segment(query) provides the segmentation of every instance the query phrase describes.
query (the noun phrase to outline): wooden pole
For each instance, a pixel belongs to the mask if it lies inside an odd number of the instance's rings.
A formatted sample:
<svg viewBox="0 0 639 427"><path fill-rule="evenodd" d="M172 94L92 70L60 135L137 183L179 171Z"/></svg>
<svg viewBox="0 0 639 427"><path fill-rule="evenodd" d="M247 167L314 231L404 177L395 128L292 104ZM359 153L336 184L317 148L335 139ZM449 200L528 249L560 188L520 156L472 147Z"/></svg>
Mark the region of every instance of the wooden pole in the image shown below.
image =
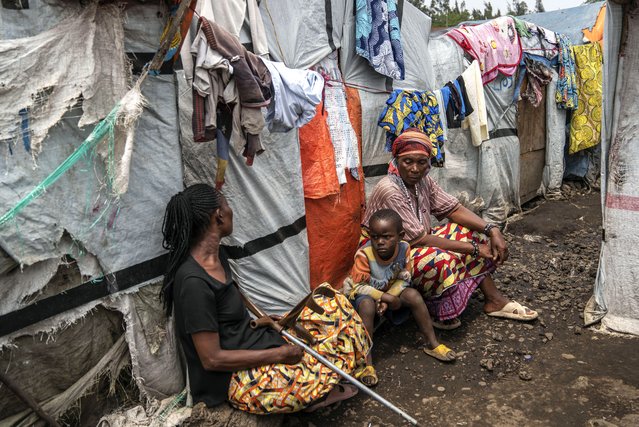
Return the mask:
<svg viewBox="0 0 639 427"><path fill-rule="evenodd" d="M4 383L11 391L27 405L43 420L51 427L60 427L56 420L44 411L36 401L28 393L24 391L20 388L9 378L2 372L0 370L0 382Z"/></svg>

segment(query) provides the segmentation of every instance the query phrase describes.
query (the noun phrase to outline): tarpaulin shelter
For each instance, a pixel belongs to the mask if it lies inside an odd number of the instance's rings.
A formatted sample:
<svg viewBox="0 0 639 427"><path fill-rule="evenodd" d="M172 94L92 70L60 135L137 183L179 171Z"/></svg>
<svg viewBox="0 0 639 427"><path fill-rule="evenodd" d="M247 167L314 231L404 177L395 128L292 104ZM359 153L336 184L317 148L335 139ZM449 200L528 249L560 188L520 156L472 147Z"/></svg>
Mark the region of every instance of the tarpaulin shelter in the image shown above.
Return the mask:
<svg viewBox="0 0 639 427"><path fill-rule="evenodd" d="M604 113L601 142L602 223L602 241L598 273L593 296L585 308L585 322L594 323L600 320L604 326L614 331L639 335L639 287L637 283L639 272L637 265L637 234L635 228L638 219L639 205L639 172L637 159L639 155L639 130L637 126L636 115L639 108L639 80L636 72L639 66L639 52L636 47L639 42L639 27L637 20L639 13L636 2L622 1L612 1L607 3L604 37Z"/></svg>
<svg viewBox="0 0 639 427"><path fill-rule="evenodd" d="M137 125L131 163L128 191L115 200L104 193L106 166L97 156L88 155L0 230L0 368L22 385L50 412L59 416L88 389L100 372L118 372L130 359L134 377L144 396L158 398L175 394L184 387L170 321L165 320L156 294L165 263L160 231L164 208L171 195L193 182L215 183L216 142L195 143L191 127L192 105L189 54L192 32L182 43L182 67L164 67L158 76L149 76L141 89L148 103ZM326 96L310 126L283 133L262 133L263 152L249 168L238 151L231 149L223 191L234 210L237 227L225 243L237 281L257 304L274 313L285 312L323 280L338 285L347 273L356 247L365 195L385 173L390 155L384 151L385 133L376 123L391 89L434 89L463 73L468 64L461 49L446 37L430 38L430 19L406 1L397 2L405 60L405 80L393 80L374 71L365 59L355 54L355 1L319 0L307 2L302 9L294 0L240 0L229 2L197 2L196 11L208 6L227 30L236 34L242 43L293 69L320 68L329 82ZM128 83L127 60L138 73L154 54L170 12L167 7L151 2L132 2L123 9L73 2L29 0L18 7L6 1L0 9L0 50L41 46L34 60L70 67L50 82L28 81L43 86L40 95L53 110L37 110L43 102L19 108L13 128L2 129L0 199L8 209L59 165L89 133L96 119L106 116ZM501 222L520 205L520 145L512 78L502 76L485 86L490 139L474 147L467 131L450 129L445 166L432 172L443 188L488 219ZM341 151L336 148L337 128L342 142L358 148L359 167L347 172L341 185L331 177ZM0 397L0 417L26 425L33 420L16 397L4 392ZM537 170L546 188L555 189L562 183L559 162L546 157ZM83 58L81 73L50 55L66 55ZM0 79L29 79L1 64ZM37 154L25 140L35 136L41 149ZM60 114L52 124L48 111ZM96 92L95 74L102 76ZM305 182L323 183L309 189ZM34 45L36 40L48 40L48 44Z"/></svg>

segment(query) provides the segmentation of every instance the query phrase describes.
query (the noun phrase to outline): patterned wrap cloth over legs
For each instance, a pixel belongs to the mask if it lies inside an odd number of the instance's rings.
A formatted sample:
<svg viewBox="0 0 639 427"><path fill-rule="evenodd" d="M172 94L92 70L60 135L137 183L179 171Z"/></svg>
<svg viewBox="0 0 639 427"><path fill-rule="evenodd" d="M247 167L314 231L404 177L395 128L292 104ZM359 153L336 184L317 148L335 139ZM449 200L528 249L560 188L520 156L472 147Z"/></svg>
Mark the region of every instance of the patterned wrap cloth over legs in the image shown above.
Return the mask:
<svg viewBox="0 0 639 427"><path fill-rule="evenodd" d="M432 247L418 247L412 249L413 263L413 278L412 285L421 292L432 316L440 321L458 317L464 311L473 292L487 275L495 271L496 267L491 261L484 258L474 258L469 255L448 251ZM482 233L474 232L455 223L449 223L432 229L433 235L452 240L467 242L474 241L479 244L487 244L488 240Z"/></svg>
<svg viewBox="0 0 639 427"><path fill-rule="evenodd" d="M228 395L231 405L240 410L256 414L285 413L300 411L324 396L341 380L340 376L305 351L302 361L294 365L278 364L267 365L234 373L231 379ZM315 301L325 310L324 314L318 314L306 307L301 312L298 323L310 332L319 341L311 347L345 372L354 375L365 366L365 358L370 350L371 342L361 319L343 294L336 292L334 297L330 298L319 294L314 296Z"/></svg>

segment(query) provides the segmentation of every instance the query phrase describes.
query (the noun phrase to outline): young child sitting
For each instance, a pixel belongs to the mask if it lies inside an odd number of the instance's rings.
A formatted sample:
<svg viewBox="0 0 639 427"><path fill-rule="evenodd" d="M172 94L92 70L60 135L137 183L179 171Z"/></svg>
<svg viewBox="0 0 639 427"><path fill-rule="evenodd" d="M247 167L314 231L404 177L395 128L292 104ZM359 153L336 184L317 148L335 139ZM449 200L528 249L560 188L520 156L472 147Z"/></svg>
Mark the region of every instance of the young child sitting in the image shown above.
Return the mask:
<svg viewBox="0 0 639 427"><path fill-rule="evenodd" d="M392 322L398 324L406 320L408 313L402 318L399 308L406 307L412 312L421 333L427 342L423 352L441 361L448 362L455 360L456 356L454 352L443 344L439 343L435 335L428 309L419 292L410 286L412 266L412 259L410 255L410 245L405 241L401 240L404 234L401 217L393 209L382 209L374 213L369 222L369 230L370 240L357 251L350 277L344 282L343 293L348 296L363 321L368 332L372 336L376 313L381 316L386 313ZM367 366L358 377L366 386L375 386L378 380L372 361L372 355L368 354Z"/></svg>

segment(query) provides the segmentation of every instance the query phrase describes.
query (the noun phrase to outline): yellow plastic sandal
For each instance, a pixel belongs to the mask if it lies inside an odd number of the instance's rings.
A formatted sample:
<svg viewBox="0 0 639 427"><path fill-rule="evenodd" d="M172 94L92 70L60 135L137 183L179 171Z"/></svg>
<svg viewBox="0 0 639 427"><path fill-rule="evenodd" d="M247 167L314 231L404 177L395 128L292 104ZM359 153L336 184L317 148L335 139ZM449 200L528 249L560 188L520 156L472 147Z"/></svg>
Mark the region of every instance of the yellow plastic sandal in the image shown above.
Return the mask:
<svg viewBox="0 0 639 427"><path fill-rule="evenodd" d="M434 358L443 362L451 362L456 360L456 356L455 352L443 344L440 345L433 349L432 350L425 347L424 346L423 350L426 354Z"/></svg>
<svg viewBox="0 0 639 427"><path fill-rule="evenodd" d="M365 368L360 371L357 377L362 383L368 387L375 387L378 383L378 379L375 368L371 365L367 365Z"/></svg>

